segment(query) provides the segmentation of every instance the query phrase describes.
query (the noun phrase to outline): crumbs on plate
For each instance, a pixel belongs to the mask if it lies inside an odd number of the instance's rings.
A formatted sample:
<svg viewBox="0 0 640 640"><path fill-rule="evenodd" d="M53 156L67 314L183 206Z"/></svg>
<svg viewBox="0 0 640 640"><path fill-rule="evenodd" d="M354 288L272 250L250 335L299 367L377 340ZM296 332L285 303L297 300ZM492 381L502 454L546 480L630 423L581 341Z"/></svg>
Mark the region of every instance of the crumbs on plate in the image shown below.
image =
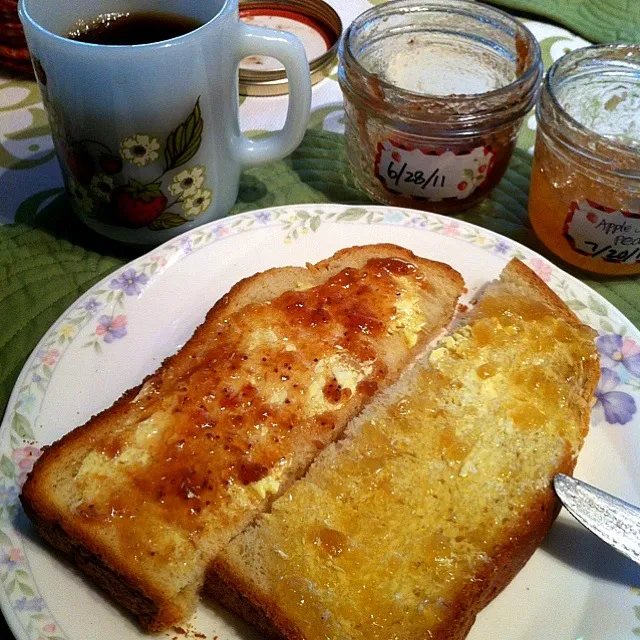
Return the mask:
<svg viewBox="0 0 640 640"><path fill-rule="evenodd" d="M184 626L179 626L173 627L173 632L179 635L174 635L166 634L173 640L183 640L179 636L189 639L193 639L206 640L207 637L206 634L200 632L195 629L189 624L185 624ZM211 640L218 640L218 636L216 635L211 638Z"/></svg>

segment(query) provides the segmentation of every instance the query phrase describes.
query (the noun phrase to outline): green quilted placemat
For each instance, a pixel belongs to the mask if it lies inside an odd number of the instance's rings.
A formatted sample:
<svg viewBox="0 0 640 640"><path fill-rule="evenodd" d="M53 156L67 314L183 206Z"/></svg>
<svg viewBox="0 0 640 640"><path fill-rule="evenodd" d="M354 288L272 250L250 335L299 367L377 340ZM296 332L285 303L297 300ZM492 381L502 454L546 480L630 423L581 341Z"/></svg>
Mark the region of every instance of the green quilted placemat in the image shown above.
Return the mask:
<svg viewBox="0 0 640 640"><path fill-rule="evenodd" d="M14 382L26 358L42 335L66 308L91 285L136 255L123 249L115 249L96 236L89 236L81 225L72 221L65 196L60 194L34 217L18 212L19 223L0 227L0 306L3 310L3 321L0 325L0 413L2 413ZM343 155L343 138L339 134L309 130L298 150L285 160L247 171L243 176L238 200L232 213L273 206L298 203L341 202L347 204L368 202L367 198L355 188ZM517 150L505 177L489 198L460 217L507 236L545 254L545 250L530 233L526 214L531 163L530 156L521 150ZM640 324L640 305L630 278L599 280L580 278L607 298L635 323ZM31 202L24 210L34 210L38 202ZM38 194L42 202L53 194Z"/></svg>
<svg viewBox="0 0 640 640"><path fill-rule="evenodd" d="M561 24L592 42L640 42L640 0L485 0L489 3L537 17L542 16Z"/></svg>

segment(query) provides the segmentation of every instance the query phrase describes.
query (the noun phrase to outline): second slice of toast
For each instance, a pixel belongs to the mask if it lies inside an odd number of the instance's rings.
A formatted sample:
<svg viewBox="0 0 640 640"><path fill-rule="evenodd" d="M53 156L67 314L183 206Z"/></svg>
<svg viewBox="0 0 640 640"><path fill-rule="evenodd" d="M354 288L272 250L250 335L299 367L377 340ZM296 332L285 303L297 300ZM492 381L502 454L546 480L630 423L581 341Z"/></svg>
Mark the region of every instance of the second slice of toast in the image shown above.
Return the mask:
<svg viewBox="0 0 640 640"><path fill-rule="evenodd" d="M184 347L141 385L125 393L114 405L46 449L27 480L21 498L26 512L46 541L70 555L76 564L138 617L146 630L159 630L186 619L194 609L208 563L232 537L238 534L305 470L321 449L340 436L348 421L378 393L395 381L426 343L449 323L463 286L461 277L451 267L420 258L396 245L377 245L344 250L313 266L269 270L238 283L214 308Z"/></svg>
<svg viewBox="0 0 640 640"><path fill-rule="evenodd" d="M272 511L232 541L214 563L207 579L207 591L261 629L266 637L282 640L463 640L478 612L506 586L541 542L556 516L558 504L550 483L557 472L571 473L589 426L590 402L599 371L593 331L581 324L557 296L521 262L511 261L498 281L488 286L465 326L443 340L425 362L419 363L383 402L378 401L348 428L344 439L323 451L303 478L272 505Z"/></svg>

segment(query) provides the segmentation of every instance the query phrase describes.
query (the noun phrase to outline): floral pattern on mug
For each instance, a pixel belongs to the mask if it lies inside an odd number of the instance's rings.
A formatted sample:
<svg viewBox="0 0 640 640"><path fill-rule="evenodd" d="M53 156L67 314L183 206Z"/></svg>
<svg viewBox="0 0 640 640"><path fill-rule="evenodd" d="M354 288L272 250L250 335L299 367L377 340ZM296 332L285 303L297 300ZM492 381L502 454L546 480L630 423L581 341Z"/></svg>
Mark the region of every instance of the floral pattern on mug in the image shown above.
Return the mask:
<svg viewBox="0 0 640 640"><path fill-rule="evenodd" d="M172 195L187 198L194 196L203 185L205 178L205 168L201 164L190 169L184 170L174 176L172 184L167 188Z"/></svg>
<svg viewBox="0 0 640 640"><path fill-rule="evenodd" d="M99 199L109 200L111 194L114 188L114 179L110 176L103 174L96 174L91 181L91 190Z"/></svg>
<svg viewBox="0 0 640 640"><path fill-rule="evenodd" d="M88 190L84 187L76 182L72 179L69 184L69 191L73 200L78 208L82 213L89 214L93 211L94 204L92 199L89 194Z"/></svg>
<svg viewBox="0 0 640 640"><path fill-rule="evenodd" d="M142 167L158 159L158 152L160 145L156 138L141 134L137 134L132 137L127 138L121 142L121 154L124 159L132 163Z"/></svg>
<svg viewBox="0 0 640 640"><path fill-rule="evenodd" d="M190 219L195 218L203 212L210 206L212 199L212 191L209 189L202 189L195 192L191 197L186 199L182 204L185 215Z"/></svg>
<svg viewBox="0 0 640 640"><path fill-rule="evenodd" d="M122 140L116 153L101 141L88 139L77 141L65 135L59 144L69 172L68 189L71 197L81 214L98 218L102 223L159 230L180 226L204 213L212 204L214 191L206 186L206 169L203 165L185 166L197 153L201 145L203 125L198 99L189 116L164 139L147 133L136 133ZM125 165L130 169L152 167L161 161L157 175L150 180L123 176ZM167 184L166 176L178 168L182 169L171 176Z"/></svg>

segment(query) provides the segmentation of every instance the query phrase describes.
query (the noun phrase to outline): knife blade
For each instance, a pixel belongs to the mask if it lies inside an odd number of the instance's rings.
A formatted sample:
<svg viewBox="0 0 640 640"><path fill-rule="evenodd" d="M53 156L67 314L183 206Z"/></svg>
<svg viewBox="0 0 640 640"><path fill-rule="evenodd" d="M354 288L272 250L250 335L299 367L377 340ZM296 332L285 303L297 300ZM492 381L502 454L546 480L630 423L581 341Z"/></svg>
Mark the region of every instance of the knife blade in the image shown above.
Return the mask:
<svg viewBox="0 0 640 640"><path fill-rule="evenodd" d="M557 474L554 479L554 487L557 495L567 510L584 526L608 544L635 562L640 564L640 508L626 502L588 484L564 474Z"/></svg>

